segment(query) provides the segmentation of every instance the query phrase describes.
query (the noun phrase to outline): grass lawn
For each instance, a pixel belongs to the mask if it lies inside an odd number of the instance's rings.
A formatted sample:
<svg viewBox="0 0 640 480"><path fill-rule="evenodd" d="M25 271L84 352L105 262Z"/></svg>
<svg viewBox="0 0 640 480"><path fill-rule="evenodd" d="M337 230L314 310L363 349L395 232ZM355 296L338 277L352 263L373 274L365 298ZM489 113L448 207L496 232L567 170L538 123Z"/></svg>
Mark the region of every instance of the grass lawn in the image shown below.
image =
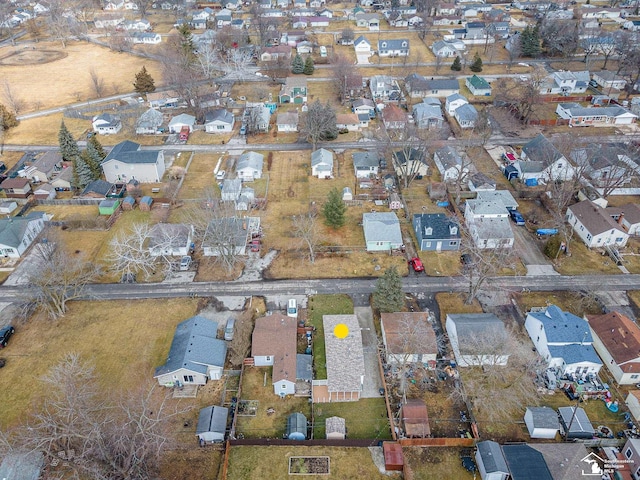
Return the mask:
<svg viewBox="0 0 640 480"><path fill-rule="evenodd" d="M313 405L314 417L314 424L313 433L315 439L322 439L326 438L325 423L326 417L339 416L345 418L348 438L357 439L391 439L390 427L384 398L368 398L353 402L317 403Z"/></svg>
<svg viewBox="0 0 640 480"><path fill-rule="evenodd" d="M588 249L582 241L574 237L573 241L568 245L572 256L560 255L555 263L555 267L558 272L563 275L577 275L590 274L594 275L603 274L617 274L622 273L609 256L604 256L598 251Z"/></svg>
<svg viewBox="0 0 640 480"><path fill-rule="evenodd" d="M0 156L0 161L4 163L7 169L7 170L13 167L23 156L24 152L12 151L4 151Z"/></svg>
<svg viewBox="0 0 640 480"><path fill-rule="evenodd" d="M524 313L530 311L532 307L542 307L552 304L557 306L564 311L568 311L576 315L581 317L586 314L601 314L602 310L594 300L583 296L579 292L567 291L556 291L552 292L538 292L518 293L514 295L520 309Z"/></svg>
<svg viewBox="0 0 640 480"><path fill-rule="evenodd" d="M422 259L426 274L430 276L454 276L460 274L461 264L459 251L435 252L420 251L418 256Z"/></svg>
<svg viewBox="0 0 640 480"><path fill-rule="evenodd" d="M176 325L196 313L197 301L190 299L155 299L153 300L72 302L66 316L56 321L35 318L23 325L16 325L16 333L2 355L8 359L0 377L0 402L3 406L0 416L0 425L6 427L25 420L45 392L44 385L40 381L40 377L45 374L69 352L75 352L95 366L98 378L105 391L117 392L134 388L151 379L155 368L164 363L171 343Z"/></svg>
<svg viewBox="0 0 640 480"><path fill-rule="evenodd" d="M301 478L316 479L347 479L366 478L372 480L380 480L399 477L390 477L380 473L375 465L367 448L328 447L320 446L309 447L301 446L270 446L266 447L246 446L239 447L233 446L230 451L228 477L229 480L248 480L281 479L288 478L289 456L309 456L318 455L330 457L330 475L306 475Z"/></svg>
<svg viewBox="0 0 640 480"><path fill-rule="evenodd" d="M173 450L163 454L160 470L160 478L167 480L191 480L195 478L202 480L217 480L223 455L222 450L216 450L209 448L186 448L179 450Z"/></svg>
<svg viewBox="0 0 640 480"><path fill-rule="evenodd" d="M238 416L237 425L237 431L247 438L282 438L286 428L287 416L292 413L303 413L309 420L311 411L307 397L295 397L290 395L282 399L275 394L271 379L272 367L248 367L243 371L241 400L258 400L257 416ZM276 413L268 416L266 412L268 408L274 408Z"/></svg>
<svg viewBox="0 0 640 480"><path fill-rule="evenodd" d="M460 455L460 449L445 447L404 447L403 450L405 465L410 473L406 478L425 480L455 479L460 480L471 480L477 477L464 469L461 464Z"/></svg>
<svg viewBox="0 0 640 480"><path fill-rule="evenodd" d="M91 121L79 119L64 118L62 113L55 114L33 118L21 121L17 127L13 128L6 133L5 140L6 144L39 145L58 145L58 134L63 117L67 128L75 138L81 138L91 127Z"/></svg>
<svg viewBox="0 0 640 480"><path fill-rule="evenodd" d="M314 365L315 379L327 379L323 321L323 315L348 314L353 314L354 310L353 303L350 297L346 295L315 295L309 298L308 305L308 323L316 328L315 334L313 337L313 361Z"/></svg>
<svg viewBox="0 0 640 480"><path fill-rule="evenodd" d="M219 157L217 154L204 154L200 153L194 155L179 193L179 198L183 199L203 198L205 189L211 189L215 184L215 180L213 172ZM183 154L180 159L188 161L190 155Z"/></svg>
<svg viewBox="0 0 640 480"><path fill-rule="evenodd" d="M481 313L483 312L482 308L477 300L474 300L472 304L465 304L466 293L437 293L435 297L439 307L440 311L441 320L444 324L448 313L462 314L467 313Z"/></svg>

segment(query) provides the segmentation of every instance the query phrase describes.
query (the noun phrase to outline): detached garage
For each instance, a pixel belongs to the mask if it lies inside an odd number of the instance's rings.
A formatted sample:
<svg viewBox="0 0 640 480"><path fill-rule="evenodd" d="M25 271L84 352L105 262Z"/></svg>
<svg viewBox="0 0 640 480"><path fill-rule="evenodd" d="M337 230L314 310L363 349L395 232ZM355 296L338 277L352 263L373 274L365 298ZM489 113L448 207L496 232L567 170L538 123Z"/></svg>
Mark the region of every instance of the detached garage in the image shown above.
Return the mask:
<svg viewBox="0 0 640 480"><path fill-rule="evenodd" d="M548 407L527 407L524 417L524 420L531 438L554 439L560 428L558 416L555 410Z"/></svg>
<svg viewBox="0 0 640 480"><path fill-rule="evenodd" d="M210 406L200 410L196 433L201 444L206 443L224 442L228 415L228 408L219 406Z"/></svg>

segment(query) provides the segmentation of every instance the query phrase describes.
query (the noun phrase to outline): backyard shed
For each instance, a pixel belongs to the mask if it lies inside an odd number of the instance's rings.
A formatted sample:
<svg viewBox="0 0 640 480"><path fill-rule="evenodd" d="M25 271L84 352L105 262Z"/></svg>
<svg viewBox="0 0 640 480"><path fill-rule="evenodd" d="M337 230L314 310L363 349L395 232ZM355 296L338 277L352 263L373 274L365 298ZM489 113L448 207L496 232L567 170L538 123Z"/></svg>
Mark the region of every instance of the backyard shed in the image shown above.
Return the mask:
<svg viewBox="0 0 640 480"><path fill-rule="evenodd" d="M0 203L0 214L10 214L15 210L17 209L17 203L14 201L5 201Z"/></svg>
<svg viewBox="0 0 640 480"><path fill-rule="evenodd" d="M149 196L144 196L140 199L139 206L139 207L141 211L150 211L153 203L153 198Z"/></svg>
<svg viewBox="0 0 640 480"><path fill-rule="evenodd" d="M326 436L327 439L345 439L346 435L346 422L344 418L335 416L326 418L325 422Z"/></svg>
<svg viewBox="0 0 640 480"><path fill-rule="evenodd" d="M212 443L224 441L228 414L228 408L219 406L210 406L200 410L196 432L200 442Z"/></svg>
<svg viewBox="0 0 640 480"><path fill-rule="evenodd" d="M119 199L104 199L99 204L99 215L112 215L117 211L120 206L121 202Z"/></svg>
<svg viewBox="0 0 640 480"><path fill-rule="evenodd" d="M531 438L554 439L559 430L560 427L557 413L552 408L546 407L527 407L524 417L524 420Z"/></svg>
<svg viewBox="0 0 640 480"><path fill-rule="evenodd" d="M390 471L402 471L403 469L404 460L402 451L402 447L400 444L391 442L383 442L383 449L385 465L385 470Z"/></svg>
<svg viewBox="0 0 640 480"><path fill-rule="evenodd" d="M399 194L395 192L394 192L390 194L389 199L389 208L392 210L398 210L402 208L403 208L403 206L401 198Z"/></svg>
<svg viewBox="0 0 640 480"><path fill-rule="evenodd" d="M352 201L353 199L353 195L352 191L350 187L344 187L343 189L342 196L342 200L345 201Z"/></svg>
<svg viewBox="0 0 640 480"><path fill-rule="evenodd" d="M131 196L128 196L124 198L122 202L122 206L123 210L133 210L135 207L136 201L135 203L135 198Z"/></svg>
<svg viewBox="0 0 640 480"><path fill-rule="evenodd" d="M509 475L509 470L501 448L497 442L489 440L478 442L475 457L476 463L480 473L480 477L484 480L505 480Z"/></svg>
<svg viewBox="0 0 640 480"><path fill-rule="evenodd" d="M431 436L430 428L426 404L422 399L408 399L406 403L402 407L402 413L401 417L405 435L410 438L423 438Z"/></svg>
<svg viewBox="0 0 640 480"><path fill-rule="evenodd" d="M286 438L293 440L306 440L307 436L307 420L304 414L298 413L293 413L288 416L287 419Z"/></svg>
<svg viewBox="0 0 640 480"><path fill-rule="evenodd" d="M594 437L595 431L583 408L570 406L568 407L559 407L558 411L560 415L560 419L567 439L576 439L580 438L585 439L589 439Z"/></svg>

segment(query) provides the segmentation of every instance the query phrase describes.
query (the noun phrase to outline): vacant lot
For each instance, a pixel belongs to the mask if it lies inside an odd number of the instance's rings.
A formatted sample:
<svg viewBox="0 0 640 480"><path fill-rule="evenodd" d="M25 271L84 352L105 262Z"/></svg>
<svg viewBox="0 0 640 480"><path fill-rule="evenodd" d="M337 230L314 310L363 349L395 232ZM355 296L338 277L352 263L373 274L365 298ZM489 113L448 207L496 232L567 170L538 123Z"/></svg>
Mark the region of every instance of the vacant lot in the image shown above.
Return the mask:
<svg viewBox="0 0 640 480"><path fill-rule="evenodd" d="M205 190L212 190L215 184L215 179L213 174L219 155L213 154L194 154L187 172L179 194L179 198L186 198L190 199L197 198L203 198ZM182 154L181 159L182 161L185 157L188 162L189 154Z"/></svg>
<svg viewBox="0 0 640 480"><path fill-rule="evenodd" d="M317 403L313 405L314 417L313 434L315 439L322 439L326 438L325 422L326 418L334 416L345 418L348 438L355 439L359 438L381 440L391 439L391 434L384 397L362 399L356 402Z"/></svg>
<svg viewBox="0 0 640 480"><path fill-rule="evenodd" d="M434 448L420 447L405 447L403 450L405 461L409 475L406 476L407 480L438 480L447 478L463 480L469 480L477 478L462 467L460 456L462 449L441 447Z"/></svg>

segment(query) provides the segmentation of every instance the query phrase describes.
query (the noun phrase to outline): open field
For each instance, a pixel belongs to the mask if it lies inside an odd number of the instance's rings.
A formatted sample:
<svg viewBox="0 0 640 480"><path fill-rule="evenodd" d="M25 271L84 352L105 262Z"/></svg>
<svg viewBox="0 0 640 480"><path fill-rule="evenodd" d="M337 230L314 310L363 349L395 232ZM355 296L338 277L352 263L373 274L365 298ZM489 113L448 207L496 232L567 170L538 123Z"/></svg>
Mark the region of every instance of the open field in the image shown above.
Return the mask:
<svg viewBox="0 0 640 480"><path fill-rule="evenodd" d="M44 116L21 121L17 127L13 128L6 133L5 139L6 143L30 145L58 145L58 134L63 118L67 128L75 138L81 138L87 131L91 129L91 123L87 120L64 118L62 112L50 115ZM100 138L101 143L104 138Z"/></svg>
<svg viewBox="0 0 640 480"><path fill-rule="evenodd" d="M0 425L6 427L26 419L32 408L37 407L45 390L39 378L47 372L68 353L75 352L95 366L100 385L112 392L126 391L150 380L156 367L164 363L177 324L195 314L198 301L187 299L155 299L153 300L72 302L66 316L56 321L35 318L23 325L16 325L16 333L2 355L8 359L0 377L0 403L4 406L0 415Z"/></svg>
<svg viewBox="0 0 640 480"><path fill-rule="evenodd" d="M330 456L330 475L306 475L302 478L313 480L328 479L348 479L365 478L373 480L381 480L400 477L381 474L373 462L369 450L365 448L285 446L251 447L245 446L239 447L233 446L230 452L228 480L248 480L281 479L288 478L289 456L308 456L313 455Z"/></svg>
<svg viewBox="0 0 640 480"><path fill-rule="evenodd" d="M313 434L315 439L322 439L326 438L325 423L326 417L339 416L345 418L348 438L355 439L359 438L381 440L391 439L391 434L384 397L362 399L356 402L315 403L313 407L314 417Z"/></svg>
<svg viewBox="0 0 640 480"><path fill-rule="evenodd" d="M442 447L404 447L403 452L405 460L405 464L409 473L405 478L419 480L438 480L446 478L464 480L471 480L476 478L475 476L464 469L461 464L460 453L461 449Z"/></svg>
<svg viewBox="0 0 640 480"><path fill-rule="evenodd" d="M218 476L223 454L222 450L215 450L211 448L197 448L195 445L195 434L193 436L191 448L186 448L179 450L173 450L168 452L163 455L160 471L160 478L167 480L191 480L195 478L202 480L216 480Z"/></svg>
<svg viewBox="0 0 640 480"><path fill-rule="evenodd" d="M11 168L20 160L24 153L25 152L9 151L4 151L0 156L0 161L4 163L7 169L7 170Z"/></svg>

